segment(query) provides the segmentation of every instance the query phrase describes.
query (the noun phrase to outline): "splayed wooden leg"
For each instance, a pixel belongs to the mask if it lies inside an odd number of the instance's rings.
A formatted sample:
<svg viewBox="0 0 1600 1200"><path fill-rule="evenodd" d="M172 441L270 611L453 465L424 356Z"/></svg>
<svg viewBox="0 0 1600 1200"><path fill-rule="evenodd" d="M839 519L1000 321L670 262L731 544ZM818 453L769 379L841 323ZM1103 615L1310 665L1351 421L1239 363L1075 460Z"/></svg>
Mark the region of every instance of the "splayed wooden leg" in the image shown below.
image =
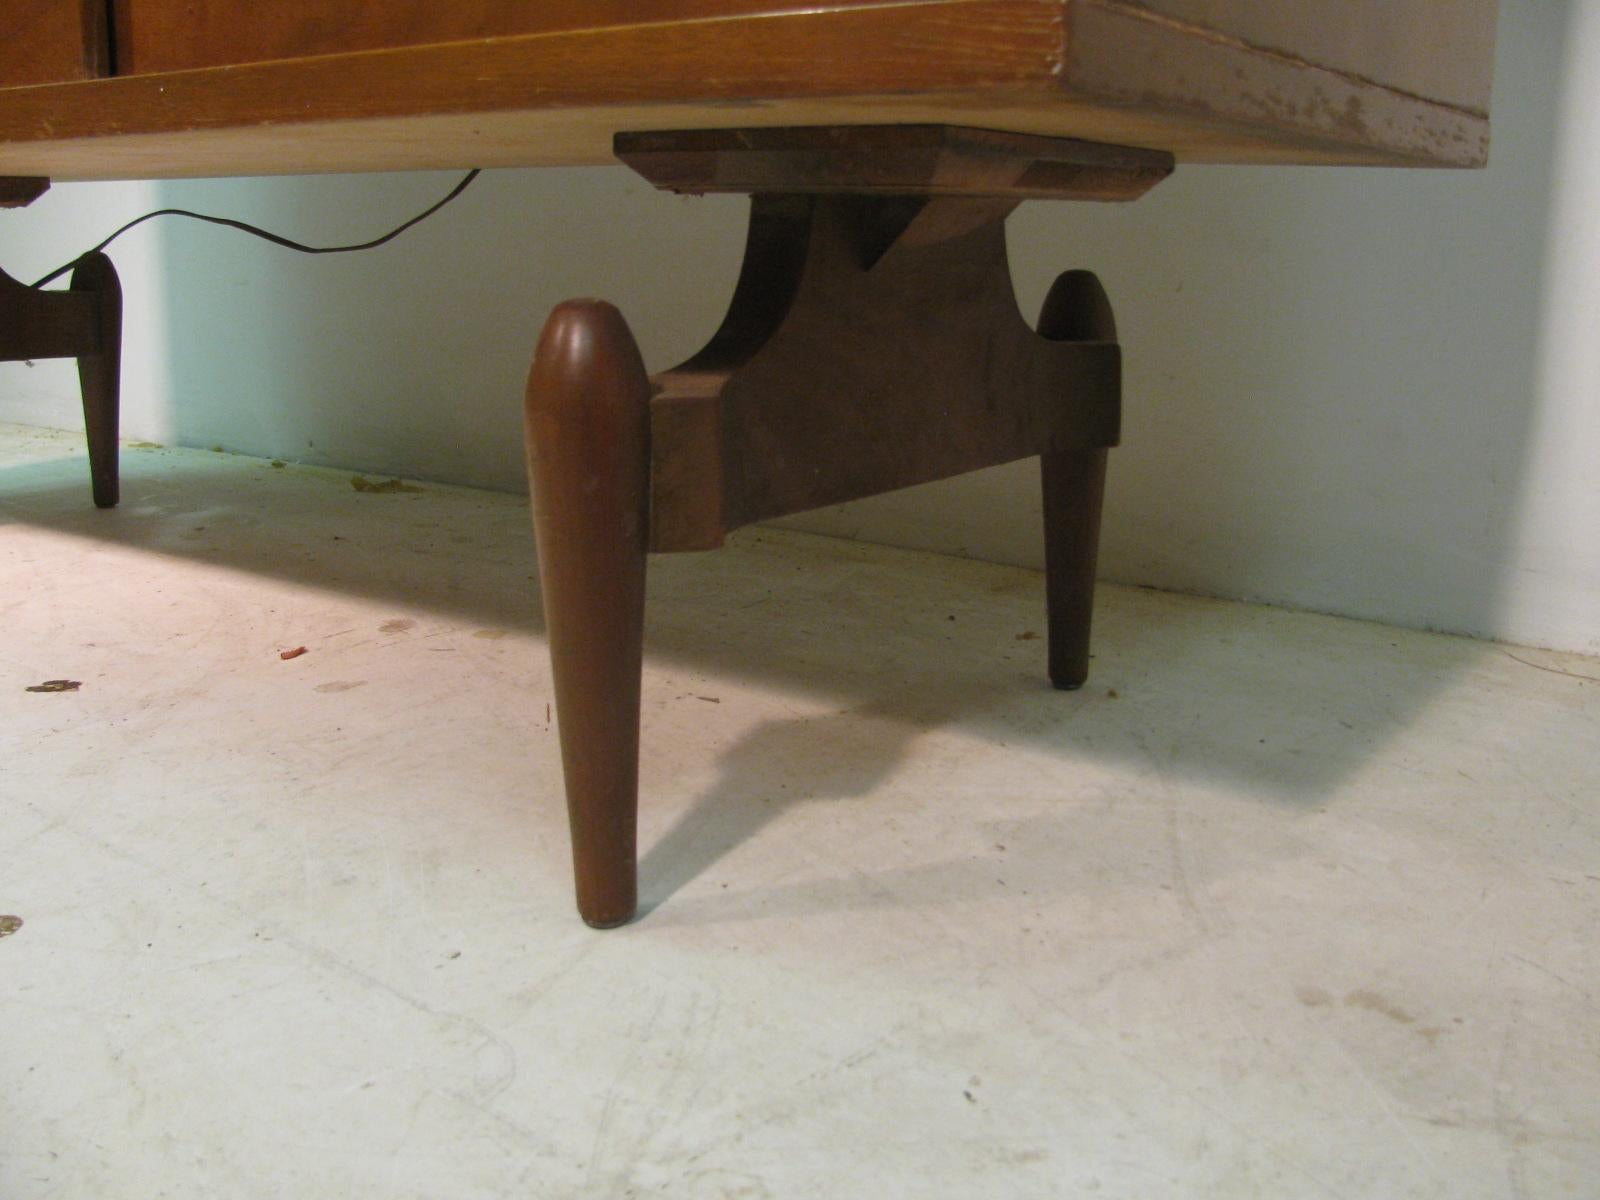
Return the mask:
<svg viewBox="0 0 1600 1200"><path fill-rule="evenodd" d="M118 451L122 301L119 280L109 258L98 252L81 259L71 275L71 291L94 297L95 350L77 356L90 466L93 498L97 508L113 508L119 500Z"/></svg>
<svg viewBox="0 0 1600 1200"><path fill-rule="evenodd" d="M1046 579L1048 622L1048 663L1050 680L1056 689L1075 690L1083 685L1088 676L1090 636L1103 493L1108 453L1104 450L1047 451L1041 457L1046 539Z"/></svg>
<svg viewBox="0 0 1600 1200"><path fill-rule="evenodd" d="M526 440L544 608L551 653L574 856L578 908L585 922L602 929L627 922L636 908L636 828L641 669L648 524L650 387L635 343L621 315L609 304L584 300L560 305L547 322L531 371L526 396Z"/></svg>

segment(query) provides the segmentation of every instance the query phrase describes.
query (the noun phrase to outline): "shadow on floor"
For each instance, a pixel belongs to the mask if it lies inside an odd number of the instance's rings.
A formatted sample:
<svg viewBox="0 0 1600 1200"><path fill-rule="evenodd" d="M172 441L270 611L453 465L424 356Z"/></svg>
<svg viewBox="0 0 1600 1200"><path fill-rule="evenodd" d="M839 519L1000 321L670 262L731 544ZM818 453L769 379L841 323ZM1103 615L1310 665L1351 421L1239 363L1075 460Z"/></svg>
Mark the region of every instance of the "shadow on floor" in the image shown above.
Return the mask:
<svg viewBox="0 0 1600 1200"><path fill-rule="evenodd" d="M1311 811L1418 716L1449 681L1497 649L1463 640L1394 634L1379 626L1123 588L1105 589L1096 623L1097 658L1089 687L1058 694L1044 681L1043 578L1034 572L758 529L740 534L724 552L652 559L646 653L654 663L778 692L805 711L755 725L720 753L718 778L644 854L640 877L647 911L799 805L863 801L900 768L918 740L937 731L997 742L1031 757L1064 803L1082 802L1079 778L1097 763L1133 764L1157 781L1227 788L1270 803ZM124 456L123 504L106 513L89 506L83 459L61 457L0 467L0 523L25 525L455 617L477 625L541 634L533 540L521 497L436 487L400 494L357 493L345 472L272 467L260 460L190 451L129 450ZM791 901L810 906L860 903L859 888L846 882L841 896L804 885ZM953 886L947 869L922 867L939 873L938 890ZM643 750L648 763L652 730L646 713Z"/></svg>

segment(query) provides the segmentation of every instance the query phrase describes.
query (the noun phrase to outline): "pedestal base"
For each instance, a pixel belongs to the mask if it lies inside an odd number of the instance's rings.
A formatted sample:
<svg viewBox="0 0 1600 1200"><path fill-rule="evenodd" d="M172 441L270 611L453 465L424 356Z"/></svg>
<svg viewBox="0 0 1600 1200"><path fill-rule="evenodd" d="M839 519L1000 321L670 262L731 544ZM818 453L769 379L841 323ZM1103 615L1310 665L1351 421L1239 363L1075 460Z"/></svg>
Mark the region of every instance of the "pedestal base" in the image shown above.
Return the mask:
<svg viewBox="0 0 1600 1200"><path fill-rule="evenodd" d="M741 187L776 181L798 190L755 195L745 264L727 318L703 352L677 368L648 379L621 315L598 300L564 303L552 315L533 365L527 396L528 453L582 916L595 926L620 924L633 908L640 674L646 553L713 549L741 525L923 483L1035 455L1042 457L1049 614L1049 675L1056 688L1075 689L1085 681L1106 450L1117 443L1120 419L1120 354L1109 302L1095 277L1079 270L1061 275L1045 304L1037 333L1021 321L1011 283L1003 226L1029 178L1123 197L1152 183L1146 152L1135 152L1119 177L1113 150L1076 148L1044 173L1013 143L953 143L945 130L906 149L906 130L890 131L892 155L850 158L872 131L849 130L842 145L812 130L753 135L693 134L675 153L671 135L641 135L618 154L684 189L734 178ZM942 179L995 193L943 195L930 190ZM841 182L841 171L864 163L880 178ZM1072 175L1073 154L1094 168Z"/></svg>

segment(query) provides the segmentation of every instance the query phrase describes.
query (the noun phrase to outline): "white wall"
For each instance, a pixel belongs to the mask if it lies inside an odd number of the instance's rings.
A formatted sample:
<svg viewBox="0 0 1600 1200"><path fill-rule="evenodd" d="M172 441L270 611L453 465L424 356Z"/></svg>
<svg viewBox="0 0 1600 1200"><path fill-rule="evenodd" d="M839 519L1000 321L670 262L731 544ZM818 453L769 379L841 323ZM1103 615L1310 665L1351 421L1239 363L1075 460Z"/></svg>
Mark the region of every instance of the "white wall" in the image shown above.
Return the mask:
<svg viewBox="0 0 1600 1200"><path fill-rule="evenodd" d="M1114 456L1101 568L1111 578L1600 653L1600 128L1600 0L1509 0L1503 7L1492 166L1482 173L1187 167L1135 206L1027 205L1011 221L1015 273L1024 311L1033 314L1056 270L1084 265L1101 273L1117 306L1128 366L1124 446ZM545 311L566 295L602 294L622 305L653 368L690 354L715 326L732 287L742 240L743 201L670 199L619 170L489 173L452 207L383 251L309 260L212 228L170 222L132 234L115 251L129 296L127 434L511 489L521 486L518 407L527 358ZM0 266L29 279L129 215L158 202L243 217L309 240L357 239L407 216L447 188L453 176L409 176L60 186L31 209L0 216ZM1027 564L1040 561L1035 468L1022 464L797 519L804 527ZM75 421L75 387L65 364L0 367L0 418L61 426Z"/></svg>

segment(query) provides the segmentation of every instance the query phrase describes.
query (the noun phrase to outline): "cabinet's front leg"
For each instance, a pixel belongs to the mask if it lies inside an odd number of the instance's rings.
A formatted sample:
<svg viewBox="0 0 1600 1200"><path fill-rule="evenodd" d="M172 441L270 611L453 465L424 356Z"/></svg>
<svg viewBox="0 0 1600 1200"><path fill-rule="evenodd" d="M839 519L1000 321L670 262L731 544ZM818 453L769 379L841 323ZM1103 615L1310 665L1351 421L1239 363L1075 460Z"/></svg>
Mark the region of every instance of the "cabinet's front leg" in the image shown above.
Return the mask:
<svg viewBox="0 0 1600 1200"><path fill-rule="evenodd" d="M551 654L574 857L578 909L586 923L601 928L623 924L635 913L637 782L644 603L648 527L650 386L636 345L620 313L607 303L582 299L558 306L545 326L531 370L526 397L526 441L544 611Z"/></svg>

